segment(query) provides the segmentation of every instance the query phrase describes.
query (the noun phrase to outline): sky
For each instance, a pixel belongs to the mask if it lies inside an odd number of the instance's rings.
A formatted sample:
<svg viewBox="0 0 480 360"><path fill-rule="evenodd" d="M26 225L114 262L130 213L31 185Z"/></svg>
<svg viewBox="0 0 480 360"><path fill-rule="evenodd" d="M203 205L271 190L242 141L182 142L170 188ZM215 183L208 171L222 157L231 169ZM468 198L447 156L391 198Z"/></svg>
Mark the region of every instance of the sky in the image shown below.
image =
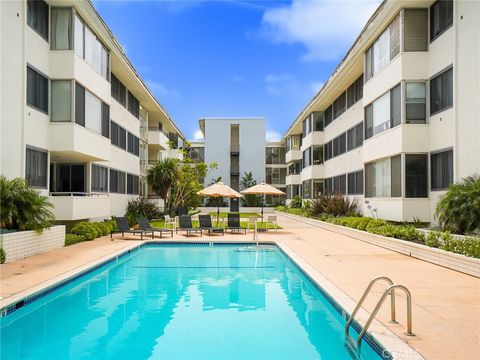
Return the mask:
<svg viewBox="0 0 480 360"><path fill-rule="evenodd" d="M266 117L267 141L278 141L293 121L322 86L348 50L366 22L379 4L376 0L347 0L343 1L305 0L279 1L203 0L187 1L183 0L133 1L95 0L94 5L115 35L132 63L153 93L171 116L176 124L189 140L202 140L197 120L202 117Z"/></svg>

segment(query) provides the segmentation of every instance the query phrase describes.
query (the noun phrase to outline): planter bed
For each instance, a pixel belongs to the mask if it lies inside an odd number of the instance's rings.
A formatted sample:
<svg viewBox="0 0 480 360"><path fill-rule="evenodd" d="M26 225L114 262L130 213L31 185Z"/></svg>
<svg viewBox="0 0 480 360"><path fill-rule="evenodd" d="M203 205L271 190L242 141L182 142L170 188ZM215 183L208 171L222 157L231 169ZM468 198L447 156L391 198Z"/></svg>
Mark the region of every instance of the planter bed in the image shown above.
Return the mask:
<svg viewBox="0 0 480 360"><path fill-rule="evenodd" d="M369 233L364 231L359 230L329 223L323 221L282 212L277 212L278 214L330 231L338 233L369 243L409 256L436 264L447 268L465 273L480 278L480 259L473 258L436 248L433 248L425 245Z"/></svg>

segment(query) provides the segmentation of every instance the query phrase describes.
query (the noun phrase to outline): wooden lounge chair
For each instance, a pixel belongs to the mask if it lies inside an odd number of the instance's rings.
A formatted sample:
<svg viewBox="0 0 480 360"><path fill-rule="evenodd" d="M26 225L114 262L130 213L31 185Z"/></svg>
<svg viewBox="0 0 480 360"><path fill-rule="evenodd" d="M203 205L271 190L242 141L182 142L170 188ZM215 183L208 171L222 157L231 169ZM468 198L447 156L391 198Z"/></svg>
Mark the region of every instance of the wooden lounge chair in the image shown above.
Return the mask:
<svg viewBox="0 0 480 360"><path fill-rule="evenodd" d="M244 232L246 235L246 228L242 228L240 224L240 214L236 213L228 213L228 219L227 226L226 230L230 230L232 234L234 232L240 233L238 232Z"/></svg>
<svg viewBox="0 0 480 360"><path fill-rule="evenodd" d="M224 229L219 227L213 227L212 222L211 216L209 215L199 215L199 226L202 231L207 231L209 236L210 236L212 232L215 233L221 233L223 237L224 233Z"/></svg>
<svg viewBox="0 0 480 360"><path fill-rule="evenodd" d="M165 232L170 234L172 238L173 236L173 229L163 228L152 228L148 220L144 217L137 217L137 222L142 230L147 231L152 231L153 233L157 232L160 233L160 238L162 238L162 234Z"/></svg>
<svg viewBox="0 0 480 360"><path fill-rule="evenodd" d="M179 217L179 227L176 228L176 233L178 233L178 231L186 231L187 237L188 237L190 233L200 233L200 236L202 236L202 230L199 228L194 228L192 224L192 221L191 216L186 215L182 215L180 216Z"/></svg>
<svg viewBox="0 0 480 360"><path fill-rule="evenodd" d="M124 237L124 234L126 233L135 234L133 235L140 234L141 236L141 240L143 240L143 235L151 233L152 239L154 238L154 234L153 231L149 230L134 230L130 229L130 227L125 217L115 217L115 221L116 221L118 227L118 231L114 232L113 231L109 234L112 239L112 234L115 233L122 233L122 237Z"/></svg>

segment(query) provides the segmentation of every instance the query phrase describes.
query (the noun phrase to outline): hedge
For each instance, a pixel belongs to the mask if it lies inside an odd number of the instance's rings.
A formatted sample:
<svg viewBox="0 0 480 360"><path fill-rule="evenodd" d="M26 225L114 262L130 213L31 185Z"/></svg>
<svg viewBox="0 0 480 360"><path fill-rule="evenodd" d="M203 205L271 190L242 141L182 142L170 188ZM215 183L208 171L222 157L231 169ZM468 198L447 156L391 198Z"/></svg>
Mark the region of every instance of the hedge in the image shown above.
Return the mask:
<svg viewBox="0 0 480 360"><path fill-rule="evenodd" d="M80 236L84 240L78 240L81 238L69 236L70 241L74 241L67 244L67 235L65 243L66 245L70 245L77 242L83 241L87 241L92 240L99 237L107 235L114 231L118 230L118 229L114 220L106 220L102 222L80 222L75 224L72 228L69 235L73 235Z"/></svg>
<svg viewBox="0 0 480 360"><path fill-rule="evenodd" d="M84 241L87 239L82 235L72 234L66 234L65 237L65 246L73 245L73 244Z"/></svg>

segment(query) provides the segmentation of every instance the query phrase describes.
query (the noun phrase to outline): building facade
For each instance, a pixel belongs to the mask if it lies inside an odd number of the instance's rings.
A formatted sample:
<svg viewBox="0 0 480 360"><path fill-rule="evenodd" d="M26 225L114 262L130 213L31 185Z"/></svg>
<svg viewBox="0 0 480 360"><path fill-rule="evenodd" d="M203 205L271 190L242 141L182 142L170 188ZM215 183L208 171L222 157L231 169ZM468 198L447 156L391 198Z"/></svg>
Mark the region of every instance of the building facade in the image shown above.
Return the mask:
<svg viewBox="0 0 480 360"><path fill-rule="evenodd" d="M347 194L358 199L360 208L365 215L371 215L374 208L379 217L400 221L434 221L434 209L439 197L450 184L464 177L480 173L480 3L475 1L402 1L383 2L368 22L349 51L320 91L306 106L284 135L288 173L286 180L288 198L298 195L306 199L314 198L319 192Z"/></svg>
<svg viewBox="0 0 480 360"><path fill-rule="evenodd" d="M148 161L166 156L179 157L179 151L171 148L181 147L184 137L165 110L150 92L129 61L118 42L89 1L7 1L1 2L1 138L1 174L9 178L21 178L47 196L53 205L56 219L64 222L108 217L112 215L123 215L128 201L147 192L145 179Z"/></svg>

